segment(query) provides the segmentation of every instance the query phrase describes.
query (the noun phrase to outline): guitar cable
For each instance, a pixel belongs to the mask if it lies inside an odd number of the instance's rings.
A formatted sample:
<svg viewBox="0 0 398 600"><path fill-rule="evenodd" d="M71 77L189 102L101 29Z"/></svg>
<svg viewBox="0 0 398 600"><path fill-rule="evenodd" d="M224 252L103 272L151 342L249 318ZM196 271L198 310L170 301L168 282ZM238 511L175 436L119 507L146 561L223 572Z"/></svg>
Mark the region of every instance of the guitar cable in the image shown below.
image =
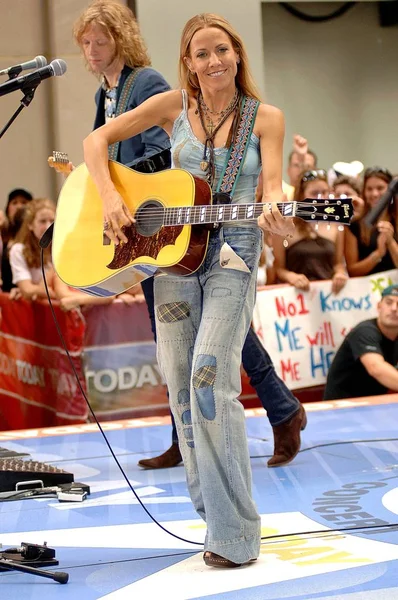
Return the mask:
<svg viewBox="0 0 398 600"><path fill-rule="evenodd" d="M203 547L203 543L188 540L170 531L160 523L156 519L149 511L141 500L129 479L115 453L108 439L89 402L72 359L70 355L63 335L55 313L49 292L46 277L44 266L44 249L48 246L51 241L53 228L53 223L47 230L40 240L41 254L41 269L46 293L53 319L62 345L66 353L81 393L96 424L106 444L111 455L120 471L128 486L143 509L152 521L162 529L166 533L181 541L186 543L198 545Z"/></svg>
<svg viewBox="0 0 398 600"><path fill-rule="evenodd" d="M53 319L60 339L69 361L81 393L110 453L127 484L138 502L144 511L155 524L167 534L181 541L186 543L203 547L204 543L189 540L174 533L165 527L154 517L141 500L129 479L115 453L108 439L89 402L72 359L70 355L53 307L48 288L44 266L44 249L51 243L54 225L52 224L45 232L40 240L41 254L41 269L46 293ZM317 534L331 534L337 532L359 531L385 529L394 529L398 528L398 522L385 525L379 525L359 527L349 527L334 529L307 531L267 536L262 536L260 541L267 540L276 540L293 537ZM254 456L253 458L262 458L262 456Z"/></svg>

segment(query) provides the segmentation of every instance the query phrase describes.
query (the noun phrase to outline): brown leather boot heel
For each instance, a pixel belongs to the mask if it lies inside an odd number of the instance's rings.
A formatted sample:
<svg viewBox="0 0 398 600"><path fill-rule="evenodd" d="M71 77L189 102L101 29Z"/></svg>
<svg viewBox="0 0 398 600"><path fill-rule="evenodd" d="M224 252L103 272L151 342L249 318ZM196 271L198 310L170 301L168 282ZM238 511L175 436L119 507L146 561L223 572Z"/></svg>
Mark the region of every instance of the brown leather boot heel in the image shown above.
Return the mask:
<svg viewBox="0 0 398 600"><path fill-rule="evenodd" d="M182 462L182 457L179 448L178 444L173 443L171 447L162 454L156 457L148 459L141 459L138 463L139 466L148 469L158 469L175 467Z"/></svg>
<svg viewBox="0 0 398 600"><path fill-rule="evenodd" d="M244 564L248 564L256 561L258 559L252 559L247 563L235 563L219 555L209 551L206 551L203 555L203 559L206 565L218 568L235 568L240 567Z"/></svg>
<svg viewBox="0 0 398 600"><path fill-rule="evenodd" d="M307 422L307 417L303 406L301 404L300 407L296 414L287 422L273 427L274 441L274 453L267 463L269 467L274 467L283 466L291 462L299 452L301 443L300 431L305 429Z"/></svg>

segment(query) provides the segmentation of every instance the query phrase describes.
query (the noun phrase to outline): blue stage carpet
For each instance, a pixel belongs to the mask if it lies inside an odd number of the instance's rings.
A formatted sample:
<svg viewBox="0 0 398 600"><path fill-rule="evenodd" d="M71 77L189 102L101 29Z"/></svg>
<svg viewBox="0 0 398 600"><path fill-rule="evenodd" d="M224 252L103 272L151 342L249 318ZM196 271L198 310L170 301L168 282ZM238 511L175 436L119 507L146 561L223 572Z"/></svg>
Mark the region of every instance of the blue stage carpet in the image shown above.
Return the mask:
<svg viewBox="0 0 398 600"><path fill-rule="evenodd" d="M0 445L10 450L28 451L33 459L55 465L74 474L74 479L91 485L91 495L82 503L61 503L55 498L0 502L0 541L3 551L24 542L42 544L45 540L61 563L51 570L69 572L70 580L66 586L50 580L13 572L0 572L1 595L3 599L62 600L147 600L192 600L202 598L209 600L309 600L398 600L398 394L371 400L328 402L307 405L308 426L302 437L302 450L292 464L284 468L268 469L265 462L272 452L272 431L262 410L247 411L247 424L253 474L253 492L263 523L261 556L255 564L235 570L218 570L205 567L199 546L172 537L151 521L129 489L94 425L0 433ZM183 467L156 471L141 470L137 465L138 459L159 453L170 445L170 427L166 418L105 423L108 438L139 496L153 515L166 529L190 541L202 542L206 528L193 510L186 487Z"/></svg>

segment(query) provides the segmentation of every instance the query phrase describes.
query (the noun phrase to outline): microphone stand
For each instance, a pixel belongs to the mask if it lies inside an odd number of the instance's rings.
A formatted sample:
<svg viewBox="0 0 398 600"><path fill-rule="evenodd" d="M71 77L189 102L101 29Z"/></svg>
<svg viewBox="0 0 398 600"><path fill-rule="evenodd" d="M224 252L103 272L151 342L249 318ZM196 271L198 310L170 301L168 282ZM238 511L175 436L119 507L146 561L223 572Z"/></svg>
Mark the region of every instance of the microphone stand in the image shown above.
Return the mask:
<svg viewBox="0 0 398 600"><path fill-rule="evenodd" d="M0 559L0 570L12 570L43 577L51 579L56 582L63 584L67 583L69 578L69 574L62 572L51 572L40 569L26 565L19 564L8 559Z"/></svg>
<svg viewBox="0 0 398 600"><path fill-rule="evenodd" d="M45 541L43 546L32 544L22 543L21 548L12 548L0 553L0 573L4 571L16 571L51 579L56 582L63 584L67 583L69 579L68 573L62 572L57 572L46 571L36 567L59 565L58 560L55 559L55 551L47 546Z"/></svg>
<svg viewBox="0 0 398 600"><path fill-rule="evenodd" d="M22 554L16 552L4 553L0 552L0 571L17 571L50 579L61 584L66 584L69 579L69 575L64 572L49 572L27 564L22 564L26 548L29 546L23 544ZM20 88L24 95L20 102L20 105L0 132L0 140L24 108L29 106L33 99L36 90L41 81L40 76L33 77ZM16 78L23 69L20 67L14 67L9 73L9 80ZM46 245L51 241L52 235L52 225L47 235L50 238ZM58 564L58 562L54 559L49 559L48 565L53 560L53 563ZM13 556L17 557L21 560L16 561L11 559ZM42 549L44 550L46 543Z"/></svg>
<svg viewBox="0 0 398 600"><path fill-rule="evenodd" d="M41 81L40 76L36 76L38 77L33 77L20 88L24 94L24 96L21 100L21 104L0 132L0 140L5 133L21 112L23 108L29 106L33 98L37 87ZM16 75L15 75L9 79L13 79Z"/></svg>

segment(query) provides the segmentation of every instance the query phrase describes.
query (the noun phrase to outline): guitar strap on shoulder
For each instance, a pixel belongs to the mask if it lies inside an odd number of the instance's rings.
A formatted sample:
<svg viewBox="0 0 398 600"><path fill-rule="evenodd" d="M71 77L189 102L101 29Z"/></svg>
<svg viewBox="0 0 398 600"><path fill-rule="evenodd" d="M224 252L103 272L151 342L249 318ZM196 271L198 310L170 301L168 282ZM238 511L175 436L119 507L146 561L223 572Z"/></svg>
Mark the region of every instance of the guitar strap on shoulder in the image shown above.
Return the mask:
<svg viewBox="0 0 398 600"><path fill-rule="evenodd" d="M117 104L116 112L115 117L119 116L125 112L134 86L135 81L138 75L143 69L143 67L139 67L134 69L128 76L125 81ZM117 142L109 146L108 151L108 156L110 160L117 160L120 143L121 142Z"/></svg>
<svg viewBox="0 0 398 600"><path fill-rule="evenodd" d="M241 170L247 151L250 139L253 129L258 108L260 104L258 100L250 97L244 96L241 111L240 119L234 142L230 148L225 162L223 175L220 177L216 193L227 193L232 199Z"/></svg>

